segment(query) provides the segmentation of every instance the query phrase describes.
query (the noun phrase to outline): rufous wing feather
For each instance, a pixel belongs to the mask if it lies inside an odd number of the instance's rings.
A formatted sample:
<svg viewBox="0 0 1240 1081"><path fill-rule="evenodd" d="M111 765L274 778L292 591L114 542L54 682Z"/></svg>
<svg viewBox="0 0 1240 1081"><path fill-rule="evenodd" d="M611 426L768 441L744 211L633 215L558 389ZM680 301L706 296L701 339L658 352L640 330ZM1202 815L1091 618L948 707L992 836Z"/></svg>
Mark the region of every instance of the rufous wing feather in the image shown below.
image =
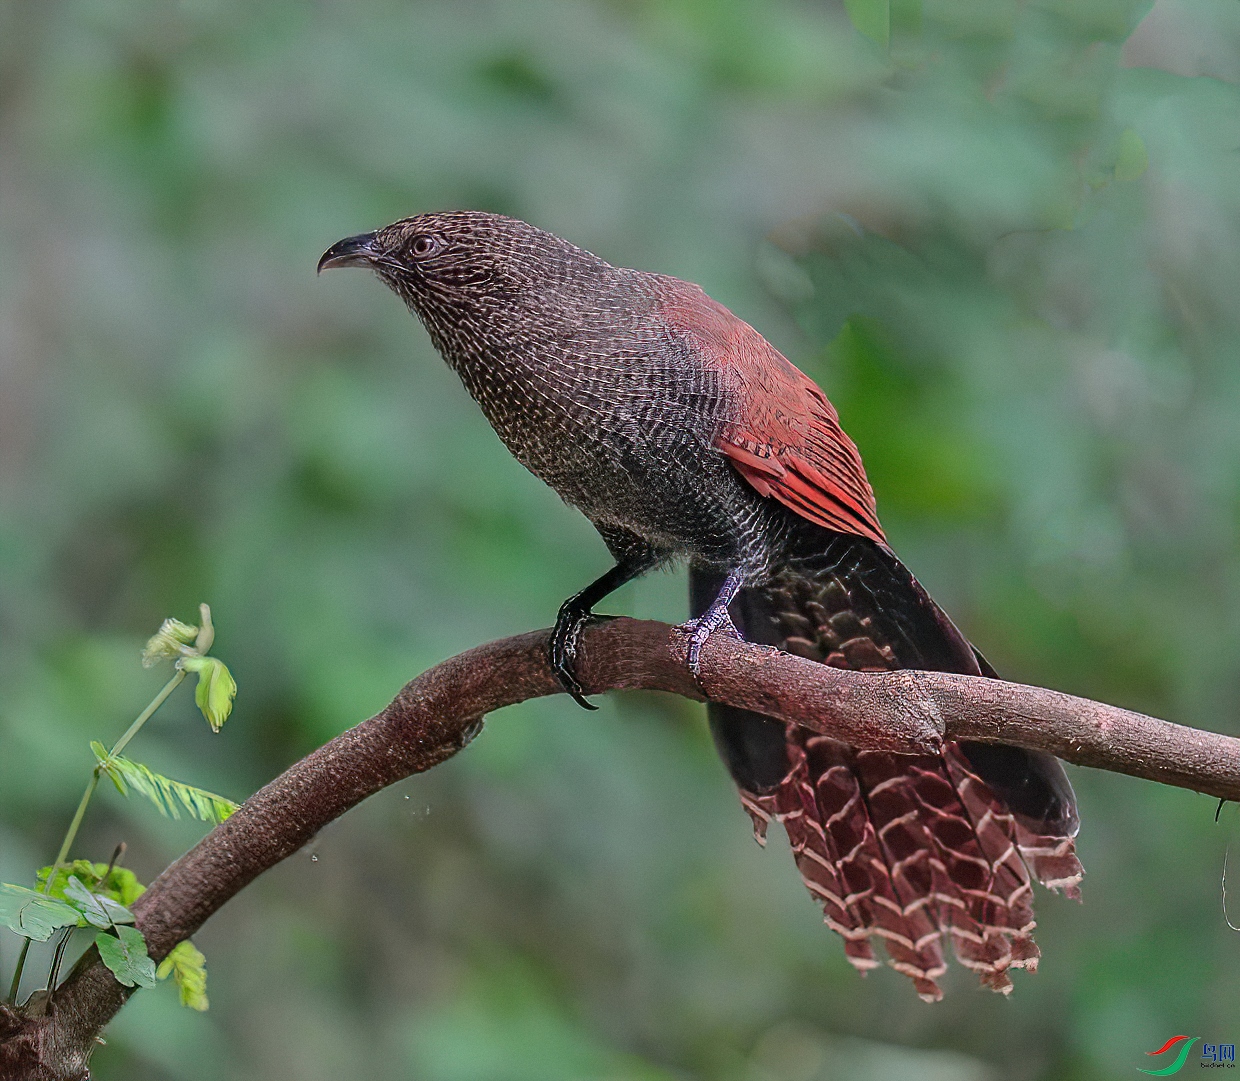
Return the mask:
<svg viewBox="0 0 1240 1081"><path fill-rule="evenodd" d="M834 531L861 536L885 544L873 494L856 447L841 427L836 411L821 389L751 327L696 287L684 286L665 304L664 315L691 342L696 352L720 372L733 411L718 436L717 447L732 461L739 474L763 496L771 496L807 520Z"/></svg>

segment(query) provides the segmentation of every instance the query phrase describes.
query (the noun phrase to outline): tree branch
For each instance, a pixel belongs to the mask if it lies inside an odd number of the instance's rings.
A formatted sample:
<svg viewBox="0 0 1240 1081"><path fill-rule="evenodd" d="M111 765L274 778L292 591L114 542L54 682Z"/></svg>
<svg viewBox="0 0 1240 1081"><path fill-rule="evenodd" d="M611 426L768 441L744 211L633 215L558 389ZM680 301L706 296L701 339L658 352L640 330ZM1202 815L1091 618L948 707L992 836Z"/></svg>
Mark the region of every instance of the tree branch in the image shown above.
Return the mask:
<svg viewBox="0 0 1240 1081"><path fill-rule="evenodd" d="M858 747L907 752L935 751L944 739L1000 742L1051 753L1063 759L1240 801L1240 740L1175 724L1050 690L977 677L912 671L872 674L839 670L721 635L713 636L702 652L700 685L694 682L686 667L686 636L665 624L624 619L593 622L584 636L577 672L588 694L620 689L656 690L734 705L813 729ZM549 631L537 631L484 645L451 658L409 682L383 711L314 751L251 797L236 813L162 873L132 908L154 958L160 959L259 874L300 849L324 826L376 791L452 757L479 732L484 715L505 705L561 692L545 660ZM93 949L87 952L49 1002L15 1011L0 1008L0 1081L79 1081L98 1035L132 992L116 983Z"/></svg>

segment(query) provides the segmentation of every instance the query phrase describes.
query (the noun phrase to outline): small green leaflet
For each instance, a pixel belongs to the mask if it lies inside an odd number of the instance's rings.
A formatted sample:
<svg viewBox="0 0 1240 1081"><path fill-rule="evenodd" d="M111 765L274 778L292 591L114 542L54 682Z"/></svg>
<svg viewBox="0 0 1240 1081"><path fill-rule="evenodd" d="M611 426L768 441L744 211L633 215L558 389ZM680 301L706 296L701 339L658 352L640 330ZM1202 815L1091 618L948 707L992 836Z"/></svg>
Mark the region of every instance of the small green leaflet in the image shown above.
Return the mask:
<svg viewBox="0 0 1240 1081"><path fill-rule="evenodd" d="M66 926L77 926L80 916L76 909L65 903L25 887L6 883L0 885L0 922L19 935L37 941L46 941L55 929Z"/></svg>
<svg viewBox="0 0 1240 1081"><path fill-rule="evenodd" d="M155 974L161 981L172 974L178 986L182 1005L204 1012L210 1007L206 991L206 978L205 957L188 939L177 945L158 966Z"/></svg>
<svg viewBox="0 0 1240 1081"><path fill-rule="evenodd" d="M122 985L129 986L154 987L156 980L155 966L147 951L145 941L140 931L131 926L118 926L115 935L101 931L94 938L100 957Z"/></svg>
<svg viewBox="0 0 1240 1081"><path fill-rule="evenodd" d="M127 796L129 787L147 798L167 817L179 820L181 809L185 810L194 818L214 824L222 823L237 809L237 805L224 797L155 773L146 766L123 757L110 755L100 743L92 741L91 746L102 769L122 794Z"/></svg>
<svg viewBox="0 0 1240 1081"><path fill-rule="evenodd" d="M188 625L174 618L169 618L164 620L156 634L149 639L143 651L142 658L143 667L148 668L165 659L175 659L182 655L183 650L194 642L199 632L199 627Z"/></svg>
<svg viewBox="0 0 1240 1081"><path fill-rule="evenodd" d="M57 869L50 888L45 890L45 884L51 871L51 866L41 868L37 873L36 888L51 897L63 900L66 885L70 876L75 876L93 893L106 895L123 906L129 907L147 888L139 882L133 872L126 868L91 862L83 859L79 859Z"/></svg>
<svg viewBox="0 0 1240 1081"><path fill-rule="evenodd" d="M238 687L227 667L218 658L207 656L188 656L178 661L178 666L184 670L194 672L199 676L195 692L195 701L213 730L218 733L230 714Z"/></svg>
<svg viewBox="0 0 1240 1081"><path fill-rule="evenodd" d="M119 924L133 924L134 915L126 908L106 895L93 893L75 876L70 875L64 887L64 895L66 902L76 908L86 922L98 928L107 929Z"/></svg>

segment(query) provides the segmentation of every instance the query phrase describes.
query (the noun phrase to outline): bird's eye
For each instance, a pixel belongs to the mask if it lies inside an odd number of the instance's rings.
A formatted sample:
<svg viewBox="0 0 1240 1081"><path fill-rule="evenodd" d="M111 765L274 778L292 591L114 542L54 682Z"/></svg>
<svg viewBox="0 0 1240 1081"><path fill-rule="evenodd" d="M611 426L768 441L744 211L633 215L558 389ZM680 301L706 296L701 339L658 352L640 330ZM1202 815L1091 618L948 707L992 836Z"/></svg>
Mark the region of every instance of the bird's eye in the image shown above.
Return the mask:
<svg viewBox="0 0 1240 1081"><path fill-rule="evenodd" d="M439 242L434 236L427 234L420 234L414 237L410 245L410 251L413 256L423 258L433 254L439 249Z"/></svg>

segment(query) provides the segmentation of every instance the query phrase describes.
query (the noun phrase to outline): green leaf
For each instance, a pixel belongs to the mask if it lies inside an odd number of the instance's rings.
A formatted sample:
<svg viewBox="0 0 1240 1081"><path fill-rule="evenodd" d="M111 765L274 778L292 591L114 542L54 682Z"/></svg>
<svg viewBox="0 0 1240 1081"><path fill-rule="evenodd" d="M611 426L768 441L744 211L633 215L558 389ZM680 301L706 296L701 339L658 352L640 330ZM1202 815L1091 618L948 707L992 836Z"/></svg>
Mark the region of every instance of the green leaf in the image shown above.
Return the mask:
<svg viewBox="0 0 1240 1081"><path fill-rule="evenodd" d="M88 923L98 928L109 928L122 924L132 924L134 920L133 914L125 907L106 895L93 893L75 876L70 875L65 883L64 892L65 901L76 909Z"/></svg>
<svg viewBox="0 0 1240 1081"><path fill-rule="evenodd" d="M229 716L237 689L235 681L224 663L216 657L184 657L180 662L181 668L198 674L198 682L195 692L195 701L214 731L218 732Z"/></svg>
<svg viewBox="0 0 1240 1081"><path fill-rule="evenodd" d="M206 992L206 978L205 957L188 939L177 945L159 965L155 975L162 981L172 974L179 989L181 1005L200 1011L206 1011L210 1005Z"/></svg>
<svg viewBox="0 0 1240 1081"><path fill-rule="evenodd" d="M155 964L148 954L145 941L140 931L133 927L118 926L115 935L102 931L95 936L95 944L102 960L113 973L119 982L126 986L154 987L156 980Z"/></svg>
<svg viewBox="0 0 1240 1081"><path fill-rule="evenodd" d="M95 866L89 861L79 859L57 868L50 888L44 888L52 867L48 866L39 869L36 876L36 888L47 895L64 901L65 888L70 877L75 876L82 882L93 889L106 866L99 864L100 870L96 873Z"/></svg>
<svg viewBox="0 0 1240 1081"><path fill-rule="evenodd" d="M149 799L168 818L179 819L181 810L185 810L194 818L214 824L222 823L236 810L238 805L221 796L156 773L144 765L121 756L109 756L107 769L116 771L123 784ZM126 787L117 786L127 794Z"/></svg>
<svg viewBox="0 0 1240 1081"><path fill-rule="evenodd" d="M1116 181L1131 181L1140 178L1147 170L1149 163L1148 153L1145 145L1139 134L1130 127L1121 133L1118 144L1114 176Z"/></svg>
<svg viewBox="0 0 1240 1081"><path fill-rule="evenodd" d="M4 883L0 885L0 922L19 935L37 941L46 941L56 928L78 924L80 916L77 910L64 902L22 886Z"/></svg>
<svg viewBox="0 0 1240 1081"><path fill-rule="evenodd" d="M104 893L125 907L131 906L146 890L145 885L140 882L132 871L126 868L114 867L95 887L98 892ZM105 865L96 864L100 874L107 869Z"/></svg>
<svg viewBox="0 0 1240 1081"><path fill-rule="evenodd" d="M108 865L79 859L57 869L51 887L45 891L48 896L63 900L65 888L70 877L75 876L94 893L105 894L113 900L128 908L147 889L129 869L114 866L109 870ZM37 871L36 887L42 892L52 867L48 866Z"/></svg>
<svg viewBox="0 0 1240 1081"><path fill-rule="evenodd" d="M150 667L164 659L174 659L181 656L183 648L194 642L199 632L198 627L188 625L176 619L170 618L165 620L158 631L147 642L142 655L142 663L144 667Z"/></svg>

